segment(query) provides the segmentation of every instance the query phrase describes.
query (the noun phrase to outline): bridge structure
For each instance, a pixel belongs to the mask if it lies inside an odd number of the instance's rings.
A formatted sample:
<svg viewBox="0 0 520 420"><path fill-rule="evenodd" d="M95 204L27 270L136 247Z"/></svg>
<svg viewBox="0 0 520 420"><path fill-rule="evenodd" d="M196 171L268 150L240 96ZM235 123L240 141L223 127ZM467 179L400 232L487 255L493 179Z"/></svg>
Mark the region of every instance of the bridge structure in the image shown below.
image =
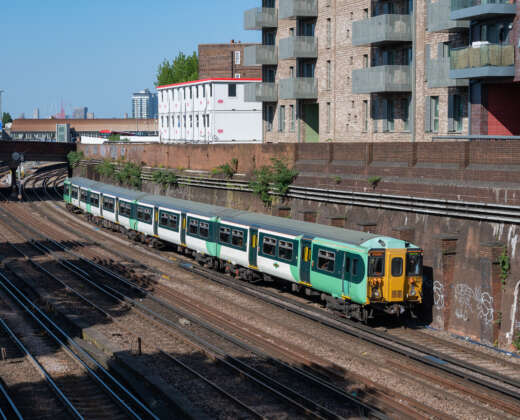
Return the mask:
<svg viewBox="0 0 520 420"><path fill-rule="evenodd" d="M76 143L70 143L44 142L38 141L0 141L0 160L1 166L10 168L12 174L11 179L11 190L16 186L16 171L21 162L30 162L34 161L43 162L67 162L67 154L72 151L76 151Z"/></svg>

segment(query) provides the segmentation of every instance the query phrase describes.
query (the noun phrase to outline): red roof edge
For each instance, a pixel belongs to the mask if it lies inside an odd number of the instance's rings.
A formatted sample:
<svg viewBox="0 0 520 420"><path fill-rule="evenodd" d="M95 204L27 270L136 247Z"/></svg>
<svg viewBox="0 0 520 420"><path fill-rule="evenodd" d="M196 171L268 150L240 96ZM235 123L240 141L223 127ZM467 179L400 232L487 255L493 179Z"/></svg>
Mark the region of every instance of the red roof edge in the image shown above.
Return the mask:
<svg viewBox="0 0 520 420"><path fill-rule="evenodd" d="M259 82L263 80L260 78L211 78L209 79L204 79L178 83L166 85L158 86L157 89L167 88L170 87L179 86L204 82L221 81L233 81L237 82L244 81L257 81Z"/></svg>

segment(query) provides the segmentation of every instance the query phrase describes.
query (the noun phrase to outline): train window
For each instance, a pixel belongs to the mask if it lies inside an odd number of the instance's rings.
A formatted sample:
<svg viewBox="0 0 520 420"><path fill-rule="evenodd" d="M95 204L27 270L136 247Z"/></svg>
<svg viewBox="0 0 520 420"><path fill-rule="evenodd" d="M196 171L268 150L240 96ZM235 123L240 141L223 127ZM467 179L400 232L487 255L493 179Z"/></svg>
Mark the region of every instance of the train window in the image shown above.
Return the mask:
<svg viewBox="0 0 520 420"><path fill-rule="evenodd" d="M137 206L137 219L142 222L149 224L153 223L152 222L152 217L153 209L152 209L148 207L141 206Z"/></svg>
<svg viewBox="0 0 520 420"><path fill-rule="evenodd" d="M345 266L345 271L346 273L350 273L351 269L350 264L351 266L351 261L350 257L346 257Z"/></svg>
<svg viewBox="0 0 520 420"><path fill-rule="evenodd" d="M119 215L125 217L130 218L131 216L131 206L129 203L123 202L119 202Z"/></svg>
<svg viewBox="0 0 520 420"><path fill-rule="evenodd" d="M385 259L384 255L371 255L368 259L368 276L371 277L383 277L384 275L384 265L385 267L384 260Z"/></svg>
<svg viewBox="0 0 520 420"><path fill-rule="evenodd" d="M239 230L233 230L232 233L232 244L235 246L239 247L243 247L244 243L244 232Z"/></svg>
<svg viewBox="0 0 520 420"><path fill-rule="evenodd" d="M98 208L99 208L99 194L93 193L91 193L90 196L90 204L95 207Z"/></svg>
<svg viewBox="0 0 520 420"><path fill-rule="evenodd" d="M190 219L189 226L189 233L197 235L198 233L198 221L196 220Z"/></svg>
<svg viewBox="0 0 520 420"><path fill-rule="evenodd" d="M354 258L352 264L352 276L357 276L359 271L359 260L356 258Z"/></svg>
<svg viewBox="0 0 520 420"><path fill-rule="evenodd" d="M87 191L83 190L81 190L80 193L80 201L85 202L86 204L87 200Z"/></svg>
<svg viewBox="0 0 520 420"><path fill-rule="evenodd" d="M293 257L293 243L291 242L284 241L280 240L279 243L278 257L285 260L292 261Z"/></svg>
<svg viewBox="0 0 520 420"><path fill-rule="evenodd" d="M229 228L224 227L220 227L219 234L219 239L221 243L230 243L231 239L231 229Z"/></svg>
<svg viewBox="0 0 520 420"><path fill-rule="evenodd" d="M114 213L115 203L115 198L103 197L103 209L106 211Z"/></svg>
<svg viewBox="0 0 520 420"><path fill-rule="evenodd" d="M330 272L334 272L335 264L335 254L336 253L323 250L319 250L318 255L318 269L324 271Z"/></svg>
<svg viewBox="0 0 520 420"><path fill-rule="evenodd" d="M420 276L422 275L423 267L423 257L421 254L417 253L409 253L407 256L407 275L410 276Z"/></svg>
<svg viewBox="0 0 520 420"><path fill-rule="evenodd" d="M263 243L262 252L267 255L275 256L276 254L276 246L277 240L273 238L269 237L264 237L263 239Z"/></svg>
<svg viewBox="0 0 520 420"><path fill-rule="evenodd" d="M72 187L71 198L76 199L78 198L78 188L76 187Z"/></svg>
<svg viewBox="0 0 520 420"><path fill-rule="evenodd" d="M161 227L165 227L176 231L178 230L178 215L168 213L161 210L159 220L159 224Z"/></svg>
<svg viewBox="0 0 520 420"><path fill-rule="evenodd" d="M200 222L199 226L199 232L200 236L207 238L209 237L209 223L204 222Z"/></svg>
<svg viewBox="0 0 520 420"><path fill-rule="evenodd" d="M393 258L391 264L391 272L393 277L398 277L402 275L403 273L403 259L401 258Z"/></svg>

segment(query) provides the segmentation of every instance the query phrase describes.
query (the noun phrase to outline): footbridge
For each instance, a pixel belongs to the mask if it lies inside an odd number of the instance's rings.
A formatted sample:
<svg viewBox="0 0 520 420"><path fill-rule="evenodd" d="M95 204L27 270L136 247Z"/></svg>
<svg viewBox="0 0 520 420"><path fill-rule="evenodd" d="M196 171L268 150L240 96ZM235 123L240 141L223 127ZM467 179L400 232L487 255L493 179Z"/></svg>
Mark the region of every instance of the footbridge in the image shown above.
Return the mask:
<svg viewBox="0 0 520 420"><path fill-rule="evenodd" d="M66 162L68 152L76 150L76 143L70 143L46 142L32 141L0 141L0 162L7 162L12 166L16 166L21 161L35 161L58 162Z"/></svg>

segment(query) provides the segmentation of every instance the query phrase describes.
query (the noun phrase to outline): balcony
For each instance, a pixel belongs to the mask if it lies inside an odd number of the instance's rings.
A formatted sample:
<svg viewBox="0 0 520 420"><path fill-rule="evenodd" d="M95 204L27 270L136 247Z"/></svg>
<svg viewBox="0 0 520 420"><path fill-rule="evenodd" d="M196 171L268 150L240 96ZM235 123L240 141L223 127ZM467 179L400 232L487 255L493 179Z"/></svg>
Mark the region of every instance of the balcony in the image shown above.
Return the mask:
<svg viewBox="0 0 520 420"><path fill-rule="evenodd" d="M257 45L245 47L244 52L244 66L269 65L276 65L278 60L276 47L273 45Z"/></svg>
<svg viewBox="0 0 520 420"><path fill-rule="evenodd" d="M250 83L245 85L245 102L277 102L278 98L278 86L274 83Z"/></svg>
<svg viewBox="0 0 520 420"><path fill-rule="evenodd" d="M365 20L353 22L352 31L352 45L356 46L371 45L379 45L400 43L407 42L412 42L412 21L410 15L386 14L373 17Z"/></svg>
<svg viewBox="0 0 520 420"><path fill-rule="evenodd" d="M300 77L298 78L292 78L280 80L279 87L279 95L280 99L317 99L317 79L311 78Z"/></svg>
<svg viewBox="0 0 520 420"><path fill-rule="evenodd" d="M427 30L430 32L454 32L469 29L470 24L470 20L451 20L450 17L451 9L450 0L437 0L435 3L430 0L428 4L427 19Z"/></svg>
<svg viewBox="0 0 520 420"><path fill-rule="evenodd" d="M516 5L513 0L451 0L451 9L450 18L453 20L467 19L474 20L478 20L507 15L516 15Z"/></svg>
<svg viewBox="0 0 520 420"><path fill-rule="evenodd" d="M468 87L469 83L468 79L450 79L450 57L443 57L442 58L432 59L428 60L426 70L427 74L428 88L464 87Z"/></svg>
<svg viewBox="0 0 520 420"><path fill-rule="evenodd" d="M313 17L318 17L318 0L279 0L279 15L280 19L291 19Z"/></svg>
<svg viewBox="0 0 520 420"><path fill-rule="evenodd" d="M279 60L302 58L317 58L318 52L316 38L312 36L295 36L281 39L279 43Z"/></svg>
<svg viewBox="0 0 520 420"><path fill-rule="evenodd" d="M368 68L353 70L352 75L352 93L358 94L402 92L411 92L412 88L411 69L409 65L382 65Z"/></svg>
<svg viewBox="0 0 520 420"><path fill-rule="evenodd" d="M245 11L244 16L244 30L261 30L264 28L276 28L278 25L278 21L277 10L274 8L256 8Z"/></svg>
<svg viewBox="0 0 520 420"><path fill-rule="evenodd" d="M451 51L450 64L450 78L455 79L487 78L504 77L514 77L514 49L513 45L484 44L477 47L473 46L454 50Z"/></svg>

